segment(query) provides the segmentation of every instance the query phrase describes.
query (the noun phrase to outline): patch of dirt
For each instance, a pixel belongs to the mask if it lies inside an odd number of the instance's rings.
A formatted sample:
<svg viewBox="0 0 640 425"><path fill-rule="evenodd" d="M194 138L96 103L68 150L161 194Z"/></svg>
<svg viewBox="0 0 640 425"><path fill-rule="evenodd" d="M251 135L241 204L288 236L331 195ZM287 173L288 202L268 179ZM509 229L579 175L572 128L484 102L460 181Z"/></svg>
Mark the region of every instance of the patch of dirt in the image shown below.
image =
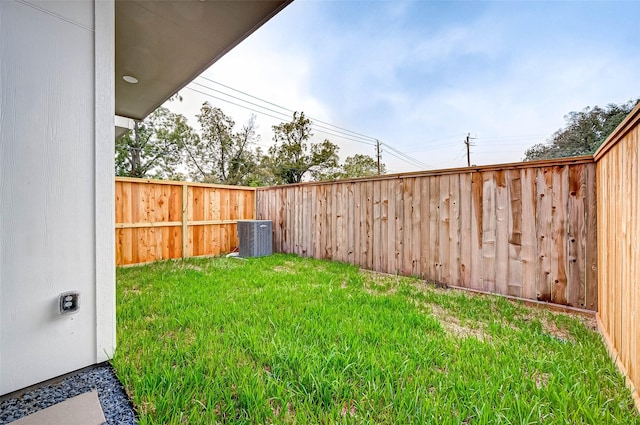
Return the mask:
<svg viewBox="0 0 640 425"><path fill-rule="evenodd" d="M521 314L520 318L526 321L535 319L539 320L545 333L564 342L573 342L576 340L573 336L567 329L558 327L556 323L556 317L561 316L570 317L578 320L588 329L593 330L597 330L597 324L595 316L576 313L553 311L548 310L543 307L532 307L527 309L527 313L523 317Z"/></svg>
<svg viewBox="0 0 640 425"><path fill-rule="evenodd" d="M345 402L341 410L341 415L344 417L348 416L352 417L356 415L357 411L357 410L353 401L348 401L350 402Z"/></svg>
<svg viewBox="0 0 640 425"><path fill-rule="evenodd" d="M440 322L447 333L460 338L467 338L472 337L482 341L491 341L491 336L486 334L485 333L482 327L476 328L472 328L462 324L457 316L451 314L445 309L438 305L432 305L431 308L432 313Z"/></svg>
<svg viewBox="0 0 640 425"><path fill-rule="evenodd" d="M194 343L196 340L194 332L187 328L184 332L178 332L171 330L169 330L163 334L163 339L166 341L181 341L181 343L190 345Z"/></svg>
<svg viewBox="0 0 640 425"><path fill-rule="evenodd" d="M361 269L359 273L365 277L364 286L365 291L371 295L377 296L384 295L392 295L396 293L401 277L369 270Z"/></svg>
<svg viewBox="0 0 640 425"><path fill-rule="evenodd" d="M286 410L284 414L283 422L276 422L279 423L290 423L295 422L294 420L296 412L291 403L287 402L286 406ZM283 411L283 406L277 401L272 398L269 402L274 418L279 418Z"/></svg>
<svg viewBox="0 0 640 425"><path fill-rule="evenodd" d="M279 417L280 414L282 410L282 408L279 403L278 404L275 400L271 399L270 402L271 409L274 416L275 417Z"/></svg>
<svg viewBox="0 0 640 425"><path fill-rule="evenodd" d="M537 389L546 388L548 384L550 375L551 374L545 373L536 372L533 377Z"/></svg>
<svg viewBox="0 0 640 425"><path fill-rule="evenodd" d="M142 291L138 288L136 287L131 287L133 288L124 289L123 292L125 295L134 294L132 295L137 295L141 294Z"/></svg>
<svg viewBox="0 0 640 425"><path fill-rule="evenodd" d="M144 415L145 414L154 414L156 411L156 407L154 403L145 401L140 405L138 407Z"/></svg>
<svg viewBox="0 0 640 425"><path fill-rule="evenodd" d="M204 270L200 267L192 264L186 263L180 263L176 265L175 268L179 270L189 270L198 271L202 271Z"/></svg>
<svg viewBox="0 0 640 425"><path fill-rule="evenodd" d="M296 272L295 266L296 264L294 262L290 261L286 261L280 266L274 266L272 270L276 272L282 273L295 274Z"/></svg>
<svg viewBox="0 0 640 425"><path fill-rule="evenodd" d="M554 320L546 320L542 321L543 327L545 332L558 339L564 341L569 341L567 340L573 341L573 338L566 329L562 329L558 328Z"/></svg>

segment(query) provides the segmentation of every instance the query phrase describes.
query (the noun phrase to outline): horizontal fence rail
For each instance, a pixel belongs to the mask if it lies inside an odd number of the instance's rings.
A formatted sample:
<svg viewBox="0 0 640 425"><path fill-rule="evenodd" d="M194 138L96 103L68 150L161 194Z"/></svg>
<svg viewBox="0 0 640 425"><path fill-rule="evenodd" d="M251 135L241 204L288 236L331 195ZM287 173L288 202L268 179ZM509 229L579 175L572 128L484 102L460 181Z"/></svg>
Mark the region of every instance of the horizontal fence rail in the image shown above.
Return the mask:
<svg viewBox="0 0 640 425"><path fill-rule="evenodd" d="M257 191L257 218L274 220L274 251L348 262L381 272L417 276L449 285L594 310L597 306L597 256L595 163L591 157L406 174L376 178L262 188Z"/></svg>
<svg viewBox="0 0 640 425"><path fill-rule="evenodd" d="M122 265L143 263L165 259L219 254L233 251L238 247L237 226L238 220L255 218L255 189L242 187L124 178L116 178L116 220L115 227L116 249L116 265Z"/></svg>
<svg viewBox="0 0 640 425"><path fill-rule="evenodd" d="M598 248L599 265L598 269L599 291L598 323L613 358L617 360L619 367L628 378L630 386L634 391L635 404L640 408L640 401L637 390L640 384L640 269L640 187L640 105L638 105L609 137L595 155L597 163L598 197L598 237L600 242Z"/></svg>

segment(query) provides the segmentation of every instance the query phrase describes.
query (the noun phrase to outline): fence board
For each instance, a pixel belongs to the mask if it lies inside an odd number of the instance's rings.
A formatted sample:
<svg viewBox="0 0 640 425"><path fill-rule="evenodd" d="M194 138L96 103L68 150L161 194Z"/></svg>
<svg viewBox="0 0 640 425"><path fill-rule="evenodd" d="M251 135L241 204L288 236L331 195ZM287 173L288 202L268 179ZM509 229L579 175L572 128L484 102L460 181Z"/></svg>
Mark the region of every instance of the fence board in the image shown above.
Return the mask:
<svg viewBox="0 0 640 425"><path fill-rule="evenodd" d="M506 171L502 170L494 173L495 179L495 289L498 294L508 295L508 270L509 260L508 256L509 250L509 240L508 236L509 228L509 194L507 188Z"/></svg>
<svg viewBox="0 0 640 425"><path fill-rule="evenodd" d="M460 277L459 286L470 288L471 284L472 231L472 210L471 205L473 196L469 196L472 192L472 178L470 173L459 174L459 189L460 193L459 210L459 223L460 245L459 264L460 262Z"/></svg>
<svg viewBox="0 0 640 425"><path fill-rule="evenodd" d="M538 269L537 250L536 226L527 225L530 223L536 223L537 211L537 204L536 169L523 169L521 172L521 206L522 210L521 227L521 236L522 282L535 282L541 277ZM529 284L529 285L523 283L520 296L527 299L538 299L538 285Z"/></svg>
<svg viewBox="0 0 640 425"><path fill-rule="evenodd" d="M524 170L507 170L507 176L509 209L507 213L508 217L508 264L507 295L513 296L522 297L522 281L523 277L522 262L522 221L523 217L522 200L522 187L521 172Z"/></svg>
<svg viewBox="0 0 640 425"><path fill-rule="evenodd" d="M471 256L470 261L471 269L470 273L471 279L469 286L472 289L481 290L484 288L483 279L483 263L482 259L483 237L483 179L481 173L476 172L471 174L471 230L470 234L471 240Z"/></svg>
<svg viewBox="0 0 640 425"><path fill-rule="evenodd" d="M449 262L449 285L461 286L460 277L460 267L461 262L460 251L460 222L459 205L460 199L459 184L460 174L449 175Z"/></svg>
<svg viewBox="0 0 640 425"><path fill-rule="evenodd" d="M496 210L495 187L494 173L488 172L483 172L483 205L482 220L483 224L482 233L483 276L483 290L494 293L498 293L496 287Z"/></svg>
<svg viewBox="0 0 640 425"><path fill-rule="evenodd" d="M429 275L430 267L430 263L429 256L432 249L430 245L431 234L430 217L430 186L429 179L423 179L417 179L421 187L420 204L420 230L421 234L420 243L420 277L425 278Z"/></svg>
<svg viewBox="0 0 640 425"><path fill-rule="evenodd" d="M197 255L214 255L235 250L238 246L236 223L238 219L255 219L255 189L190 183L124 178L116 178L115 187L115 213L116 265L143 263L165 259L185 257ZM272 215L269 211L264 215Z"/></svg>
<svg viewBox="0 0 640 425"><path fill-rule="evenodd" d="M439 177L435 176L429 179L428 177L430 194L429 203L429 221L430 231L429 254L429 266L428 273L424 278L434 280L439 280L440 276L439 251L440 251L439 242L440 234L439 230L440 218L440 192Z"/></svg>

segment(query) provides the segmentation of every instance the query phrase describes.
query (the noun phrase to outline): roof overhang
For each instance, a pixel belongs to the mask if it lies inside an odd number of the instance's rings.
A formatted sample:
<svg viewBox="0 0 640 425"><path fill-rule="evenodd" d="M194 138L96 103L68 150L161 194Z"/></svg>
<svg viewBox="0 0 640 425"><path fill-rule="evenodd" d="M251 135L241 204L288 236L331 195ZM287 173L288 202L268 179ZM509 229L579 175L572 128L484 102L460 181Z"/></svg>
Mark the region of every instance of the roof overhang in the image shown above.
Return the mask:
<svg viewBox="0 0 640 425"><path fill-rule="evenodd" d="M291 2L293 0L251 0L219 1L177 0L159 1L137 0L121 0L115 2L115 115L138 120L143 119L154 110ZM123 81L123 76L133 76L139 81L134 84Z"/></svg>

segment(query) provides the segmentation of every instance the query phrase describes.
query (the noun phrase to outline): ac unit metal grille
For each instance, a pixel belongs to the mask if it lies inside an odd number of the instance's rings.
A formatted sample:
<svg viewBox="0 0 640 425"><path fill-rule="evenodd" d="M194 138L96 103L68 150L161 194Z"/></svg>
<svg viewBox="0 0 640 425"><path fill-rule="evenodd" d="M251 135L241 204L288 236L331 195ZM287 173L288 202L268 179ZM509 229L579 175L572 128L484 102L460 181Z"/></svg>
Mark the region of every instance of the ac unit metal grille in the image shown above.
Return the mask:
<svg viewBox="0 0 640 425"><path fill-rule="evenodd" d="M241 257L256 257L272 255L272 220L240 220L237 225L239 241L239 253Z"/></svg>

